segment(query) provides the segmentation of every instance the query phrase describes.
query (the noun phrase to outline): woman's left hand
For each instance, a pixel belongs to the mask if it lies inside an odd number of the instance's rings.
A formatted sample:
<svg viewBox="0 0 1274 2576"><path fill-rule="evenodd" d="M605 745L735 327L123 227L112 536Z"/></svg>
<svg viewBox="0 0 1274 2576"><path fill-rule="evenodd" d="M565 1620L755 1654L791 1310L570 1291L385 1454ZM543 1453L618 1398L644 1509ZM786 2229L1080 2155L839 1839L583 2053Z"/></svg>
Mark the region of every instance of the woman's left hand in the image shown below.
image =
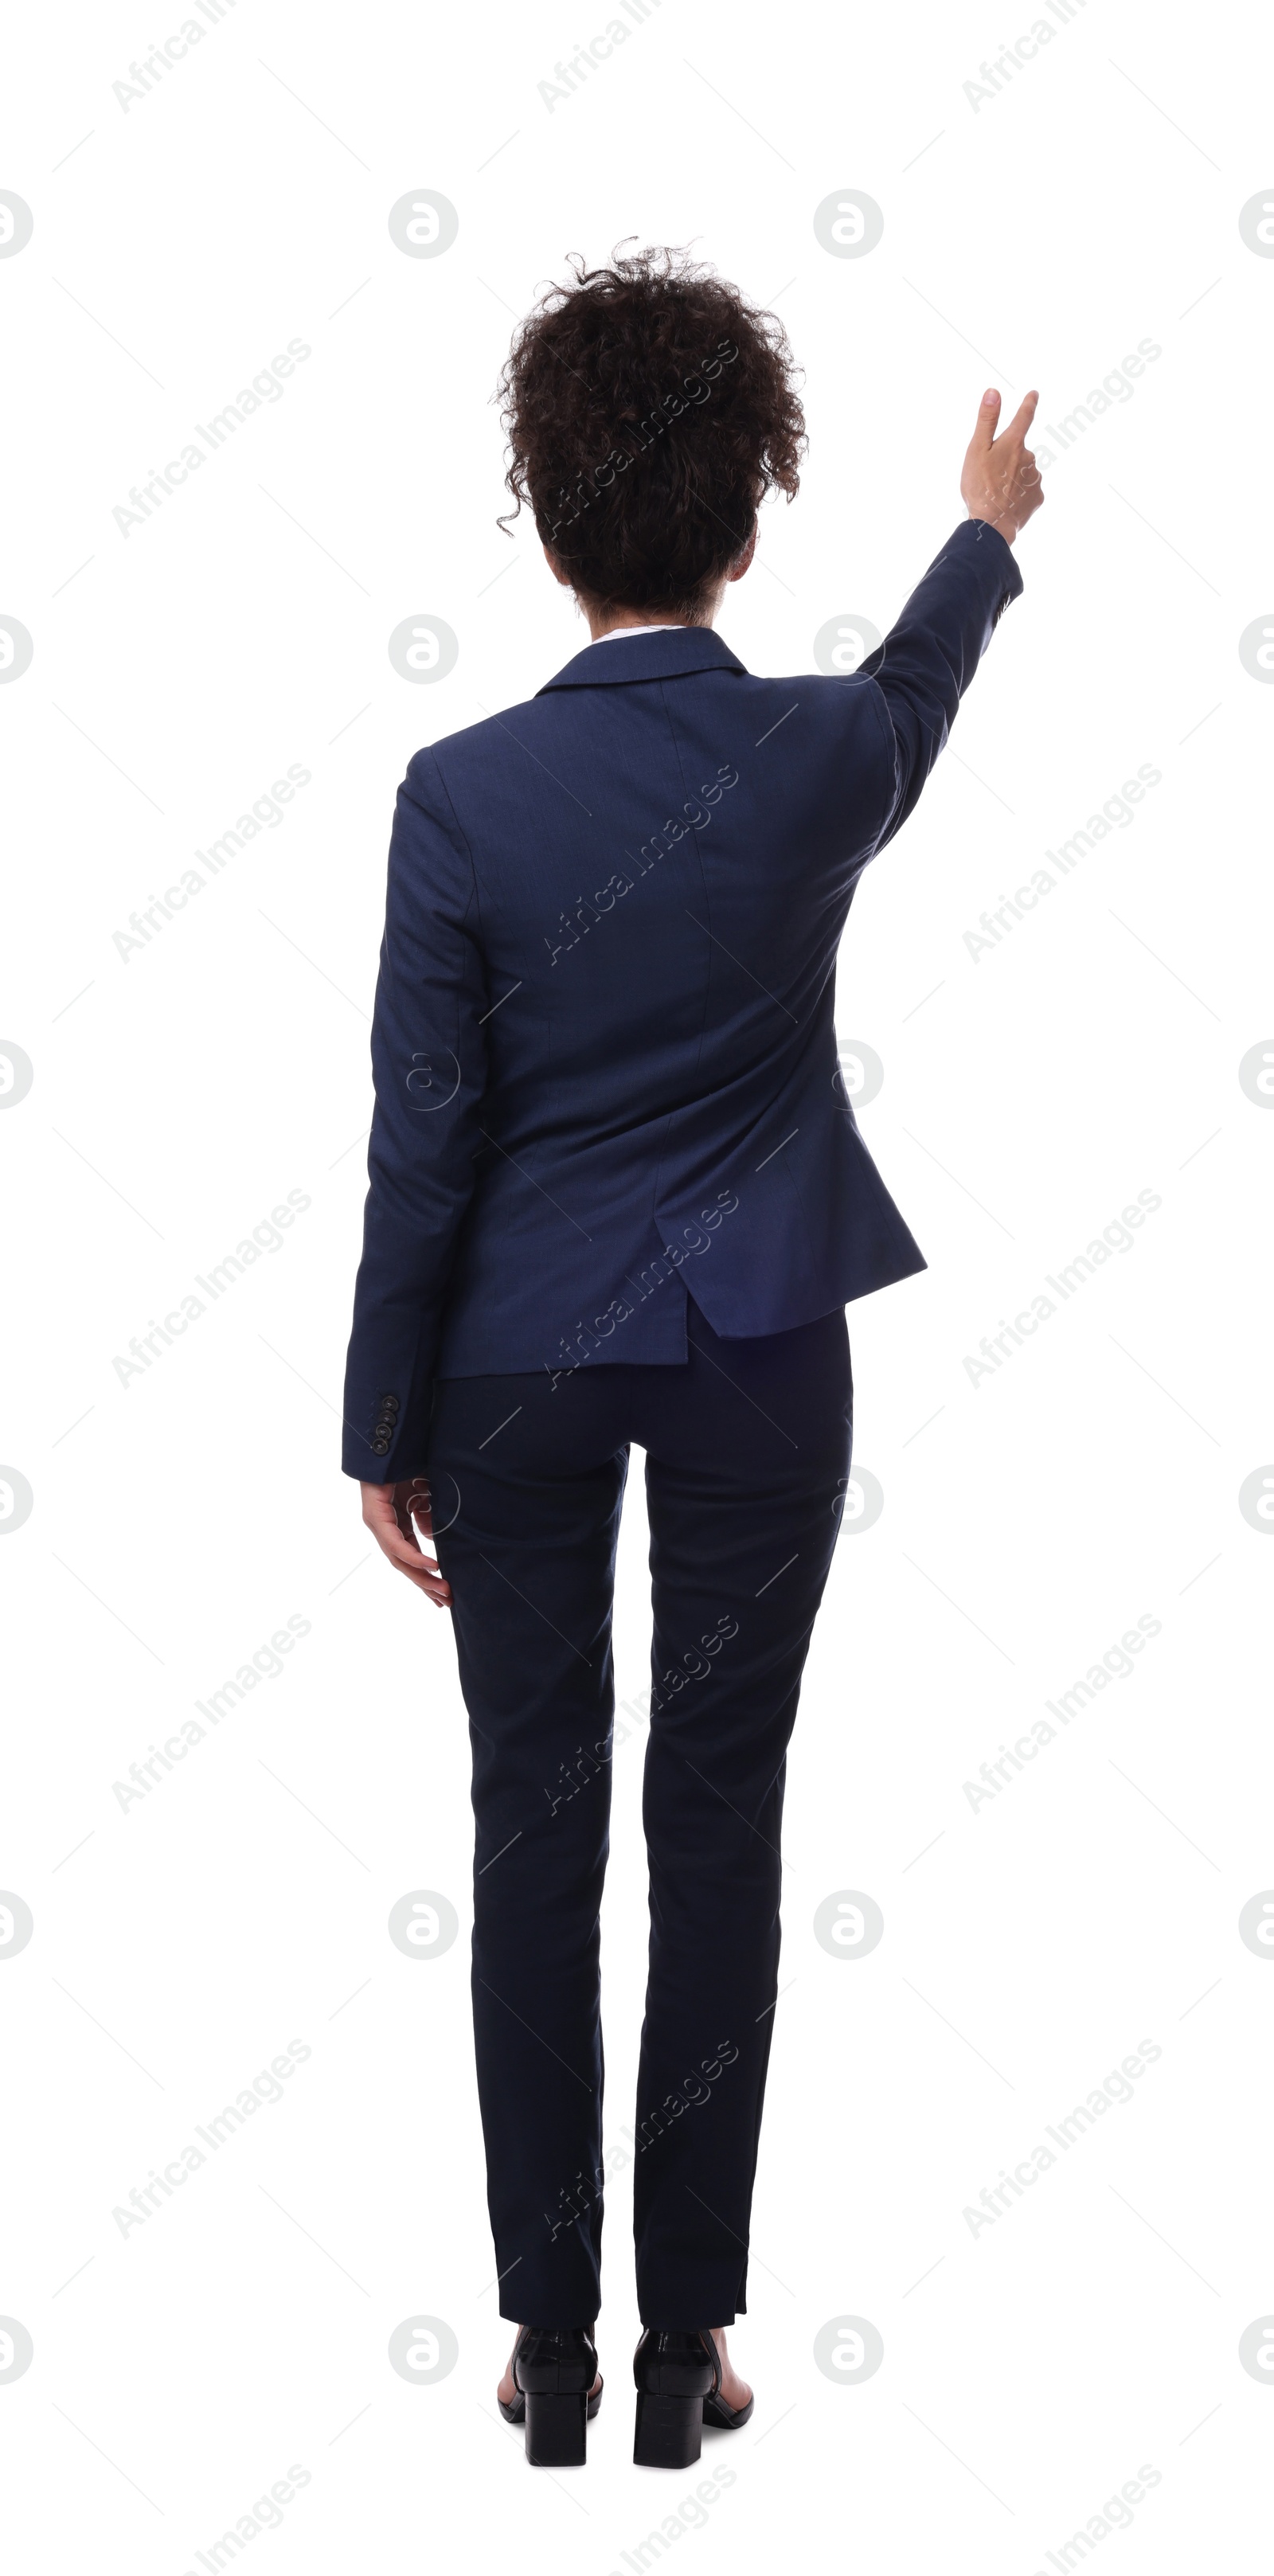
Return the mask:
<svg viewBox="0 0 1274 2576"><path fill-rule="evenodd" d="M451 1607L451 1591L435 1560L425 1556L416 1536L417 1529L431 1541L433 1536L430 1486L426 1478L420 1477L393 1485L361 1483L362 1518L388 1560L440 1608Z"/></svg>

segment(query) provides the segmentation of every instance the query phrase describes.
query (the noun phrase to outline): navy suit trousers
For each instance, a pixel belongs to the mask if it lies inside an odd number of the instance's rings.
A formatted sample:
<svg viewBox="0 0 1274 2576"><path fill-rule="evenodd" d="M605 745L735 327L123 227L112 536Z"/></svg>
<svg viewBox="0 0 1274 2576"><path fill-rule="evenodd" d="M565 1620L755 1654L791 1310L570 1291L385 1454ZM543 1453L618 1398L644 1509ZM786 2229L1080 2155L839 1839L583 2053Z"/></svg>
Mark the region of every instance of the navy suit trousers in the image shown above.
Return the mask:
<svg viewBox="0 0 1274 2576"><path fill-rule="evenodd" d="M642 1806L650 1873L649 1973L633 2131L637 2289L642 2322L653 2327L724 2325L744 2309L751 2197L777 1986L784 1768L803 1668L839 1525L852 1446L852 1385L844 1311L762 1339L720 1339L691 1303L684 1365L584 1364L568 1376L507 1374L438 1380L427 1448L438 1558L452 1591L461 1683L470 1720L476 1826L473 1991L479 2089L503 2316L550 2326L591 2324L599 2312L603 2181L599 1913L608 1848L614 1697L611 1627L615 1553L631 1442L645 1450L653 1604L652 1687Z"/></svg>

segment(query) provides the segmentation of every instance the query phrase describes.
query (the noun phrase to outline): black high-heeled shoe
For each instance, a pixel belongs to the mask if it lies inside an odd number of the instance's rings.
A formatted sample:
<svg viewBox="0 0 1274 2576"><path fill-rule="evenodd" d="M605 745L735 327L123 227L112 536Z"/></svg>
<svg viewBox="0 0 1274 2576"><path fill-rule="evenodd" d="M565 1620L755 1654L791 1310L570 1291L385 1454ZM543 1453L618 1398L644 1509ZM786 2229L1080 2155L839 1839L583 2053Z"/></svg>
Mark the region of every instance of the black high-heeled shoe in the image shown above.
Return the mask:
<svg viewBox="0 0 1274 2576"><path fill-rule="evenodd" d="M497 2400L503 2419L512 2424L525 2423L525 2453L528 2464L555 2467L585 2464L587 2423L596 2416L603 2394L591 2328L552 2329L524 2325L517 2336L510 2364L517 2394L511 2401Z"/></svg>
<svg viewBox="0 0 1274 2576"><path fill-rule="evenodd" d="M719 2429L736 2429L746 2423L753 2412L754 2396L740 2409L729 2409L720 2397L722 2363L711 2330L659 2330L646 2328L634 2355L634 2377L637 2389L634 2461L637 2465L685 2469L701 2457L701 2435L704 2422Z"/></svg>

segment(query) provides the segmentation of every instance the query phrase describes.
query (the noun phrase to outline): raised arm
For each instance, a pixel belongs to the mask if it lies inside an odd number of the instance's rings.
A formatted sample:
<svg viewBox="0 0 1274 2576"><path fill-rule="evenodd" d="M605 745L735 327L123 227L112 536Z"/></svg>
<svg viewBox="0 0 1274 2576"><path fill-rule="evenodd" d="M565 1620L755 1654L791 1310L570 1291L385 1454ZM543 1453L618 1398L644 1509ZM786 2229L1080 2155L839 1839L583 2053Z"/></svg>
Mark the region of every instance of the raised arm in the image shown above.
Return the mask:
<svg viewBox="0 0 1274 2576"><path fill-rule="evenodd" d="M876 849L884 847L907 819L946 740L961 697L970 683L1000 615L1024 587L1011 551L1015 537L1044 500L1042 481L1026 439L1039 396L1029 392L1006 431L995 437L1001 397L993 390L984 395L962 473L961 492L969 512L926 573L882 644L863 660L859 673L874 680L893 749L893 786Z"/></svg>

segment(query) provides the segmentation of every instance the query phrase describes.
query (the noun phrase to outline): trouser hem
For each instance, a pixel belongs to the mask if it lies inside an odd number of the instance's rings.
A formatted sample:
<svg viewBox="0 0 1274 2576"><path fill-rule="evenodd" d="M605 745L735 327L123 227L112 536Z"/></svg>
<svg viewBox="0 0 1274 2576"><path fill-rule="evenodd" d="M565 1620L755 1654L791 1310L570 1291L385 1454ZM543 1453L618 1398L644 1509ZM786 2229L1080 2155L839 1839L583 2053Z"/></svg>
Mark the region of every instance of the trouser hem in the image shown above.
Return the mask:
<svg viewBox="0 0 1274 2576"><path fill-rule="evenodd" d="M743 2281L737 2268L727 2271L709 2266L697 2266L665 2276L655 2283L639 2285L638 2302L641 2325L655 2331L729 2327L746 2311Z"/></svg>

